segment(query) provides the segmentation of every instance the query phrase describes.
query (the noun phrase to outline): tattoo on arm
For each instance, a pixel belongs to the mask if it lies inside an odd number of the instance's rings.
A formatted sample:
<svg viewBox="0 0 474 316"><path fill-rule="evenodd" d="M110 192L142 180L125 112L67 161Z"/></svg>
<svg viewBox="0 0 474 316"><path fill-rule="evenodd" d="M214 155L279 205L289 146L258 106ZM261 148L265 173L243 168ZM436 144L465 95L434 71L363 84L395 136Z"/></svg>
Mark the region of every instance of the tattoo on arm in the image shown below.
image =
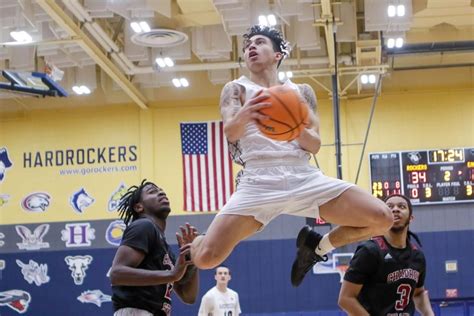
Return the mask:
<svg viewBox="0 0 474 316"><path fill-rule="evenodd" d="M221 113L224 121L231 118L239 111L241 107L240 94L240 88L238 84L232 82L228 82L224 87L221 93L220 102Z"/></svg>
<svg viewBox="0 0 474 316"><path fill-rule="evenodd" d="M313 111L316 111L316 105L317 103L315 94L312 88L312 87L307 84L304 84L300 86L300 90L305 100Z"/></svg>
<svg viewBox="0 0 474 316"><path fill-rule="evenodd" d="M299 85L299 87L302 97L304 100L308 105L312 111L312 114L310 111L310 119L311 123L310 125L318 134L319 136L319 118L316 110L317 102L315 93L311 86L307 84L301 84L303 85Z"/></svg>

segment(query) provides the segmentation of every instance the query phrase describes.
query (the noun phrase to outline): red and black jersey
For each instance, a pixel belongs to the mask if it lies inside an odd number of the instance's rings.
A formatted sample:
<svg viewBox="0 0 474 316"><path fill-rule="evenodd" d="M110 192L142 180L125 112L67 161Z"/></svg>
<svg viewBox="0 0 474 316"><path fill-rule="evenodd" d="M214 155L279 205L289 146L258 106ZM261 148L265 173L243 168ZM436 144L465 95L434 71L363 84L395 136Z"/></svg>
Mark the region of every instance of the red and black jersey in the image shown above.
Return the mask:
<svg viewBox="0 0 474 316"><path fill-rule="evenodd" d="M359 246L356 251L344 276L344 280L354 283L363 285L360 293L358 299L362 306L373 316L405 316L414 315L415 310L413 300L413 296L415 289L423 286L425 277L426 265L425 258L423 252L414 245L409 242L404 249L393 248L384 237L380 236L366 242Z"/></svg>

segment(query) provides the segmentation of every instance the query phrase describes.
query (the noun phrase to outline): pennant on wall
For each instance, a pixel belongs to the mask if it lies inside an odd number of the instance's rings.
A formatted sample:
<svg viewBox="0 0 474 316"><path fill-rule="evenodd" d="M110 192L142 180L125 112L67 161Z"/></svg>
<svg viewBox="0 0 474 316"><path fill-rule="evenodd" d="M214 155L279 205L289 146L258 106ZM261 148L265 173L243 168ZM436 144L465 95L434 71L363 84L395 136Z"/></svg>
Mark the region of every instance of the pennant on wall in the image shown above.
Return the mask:
<svg viewBox="0 0 474 316"><path fill-rule="evenodd" d="M232 162L223 130L223 122L212 121L208 122L181 123L182 162L183 166L184 210L189 211L213 211L221 209L233 192L233 183Z"/></svg>

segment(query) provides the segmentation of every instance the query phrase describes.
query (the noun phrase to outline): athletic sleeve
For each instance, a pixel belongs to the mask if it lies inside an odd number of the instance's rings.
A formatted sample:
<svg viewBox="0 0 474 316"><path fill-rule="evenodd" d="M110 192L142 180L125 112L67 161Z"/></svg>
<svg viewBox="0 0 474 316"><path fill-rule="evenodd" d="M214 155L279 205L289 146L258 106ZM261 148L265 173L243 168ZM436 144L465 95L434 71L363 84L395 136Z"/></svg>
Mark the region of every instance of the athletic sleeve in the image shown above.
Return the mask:
<svg viewBox="0 0 474 316"><path fill-rule="evenodd" d="M422 258L423 260L423 267L420 273L419 279L417 284L417 288L423 287L424 285L425 278L426 274L426 261L424 256L424 254Z"/></svg>
<svg viewBox="0 0 474 316"><path fill-rule="evenodd" d="M209 292L202 297L201 304L200 306L198 315L201 316L212 316L213 314L213 309L212 298L209 294Z"/></svg>
<svg viewBox="0 0 474 316"><path fill-rule="evenodd" d="M148 220L140 219L131 223L126 229L124 233L122 238L121 245L125 245L142 251L147 255L151 246L156 244L156 229L153 223Z"/></svg>
<svg viewBox="0 0 474 316"><path fill-rule="evenodd" d="M366 283L378 268L378 257L376 249L371 248L369 242L359 246L356 251L344 276L344 280L357 284L362 284Z"/></svg>

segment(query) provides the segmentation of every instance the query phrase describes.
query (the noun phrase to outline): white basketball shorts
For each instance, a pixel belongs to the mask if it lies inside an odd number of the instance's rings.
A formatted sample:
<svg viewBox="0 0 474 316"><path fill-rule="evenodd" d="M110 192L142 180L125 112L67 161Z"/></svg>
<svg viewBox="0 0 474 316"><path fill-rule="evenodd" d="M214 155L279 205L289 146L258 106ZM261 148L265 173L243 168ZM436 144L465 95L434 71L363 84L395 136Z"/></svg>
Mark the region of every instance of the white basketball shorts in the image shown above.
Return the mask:
<svg viewBox="0 0 474 316"><path fill-rule="evenodd" d="M114 313L114 316L153 316L153 314L145 310L134 308L121 308Z"/></svg>
<svg viewBox="0 0 474 316"><path fill-rule="evenodd" d="M273 219L281 214L286 214L305 217L318 218L320 206L335 198L354 185L345 181L325 176L318 168L311 166L306 159L274 159L270 160L249 161L237 179L237 189L223 208L217 215L219 216L228 214L252 216L265 226Z"/></svg>

